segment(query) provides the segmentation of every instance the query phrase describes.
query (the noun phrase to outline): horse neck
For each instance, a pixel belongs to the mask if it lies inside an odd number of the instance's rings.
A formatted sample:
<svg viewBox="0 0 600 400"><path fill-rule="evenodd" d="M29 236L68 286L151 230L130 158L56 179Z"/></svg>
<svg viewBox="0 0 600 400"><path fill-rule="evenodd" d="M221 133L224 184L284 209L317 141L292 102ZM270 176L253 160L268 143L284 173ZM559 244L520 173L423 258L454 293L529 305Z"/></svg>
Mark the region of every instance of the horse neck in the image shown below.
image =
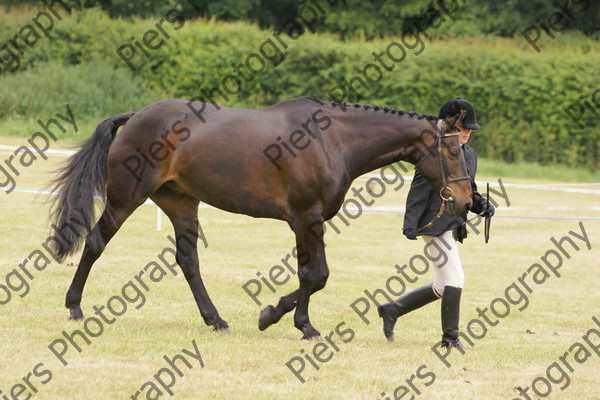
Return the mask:
<svg viewBox="0 0 600 400"><path fill-rule="evenodd" d="M415 164L418 160L418 149L425 132L436 132L436 121L406 114L400 115L396 113L359 109L349 109L339 119L340 125L344 127L339 131L343 145L347 169L352 179L373 170L398 161L405 161Z"/></svg>

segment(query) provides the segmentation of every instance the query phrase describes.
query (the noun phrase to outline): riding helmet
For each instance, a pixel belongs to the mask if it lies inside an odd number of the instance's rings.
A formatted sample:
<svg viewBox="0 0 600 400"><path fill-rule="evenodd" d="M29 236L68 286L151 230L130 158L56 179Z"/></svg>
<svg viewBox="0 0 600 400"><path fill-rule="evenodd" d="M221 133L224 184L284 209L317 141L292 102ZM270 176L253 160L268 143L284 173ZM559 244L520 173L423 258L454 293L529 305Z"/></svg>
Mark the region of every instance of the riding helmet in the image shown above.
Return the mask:
<svg viewBox="0 0 600 400"><path fill-rule="evenodd" d="M476 122L476 114L475 109L472 104L468 101L459 97L451 100L442 105L440 109L438 117L442 119L454 116L458 114L462 110L466 110L466 113L463 119L462 124L463 127L474 130L480 129L480 125Z"/></svg>

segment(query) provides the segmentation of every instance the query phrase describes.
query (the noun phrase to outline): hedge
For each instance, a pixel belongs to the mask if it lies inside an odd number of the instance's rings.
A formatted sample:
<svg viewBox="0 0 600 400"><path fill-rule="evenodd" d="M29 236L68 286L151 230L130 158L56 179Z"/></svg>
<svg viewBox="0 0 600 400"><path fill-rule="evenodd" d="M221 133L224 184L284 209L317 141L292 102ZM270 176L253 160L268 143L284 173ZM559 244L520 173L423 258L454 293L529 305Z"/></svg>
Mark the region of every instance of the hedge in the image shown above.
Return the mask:
<svg viewBox="0 0 600 400"><path fill-rule="evenodd" d="M82 93L90 87L98 100L96 113L89 107L89 99L82 95L82 112L94 119L116 112L111 98L118 99L123 111L138 108L160 96L185 98L206 97L202 89L223 88L224 77L233 93L227 102L215 92L214 98L222 105L236 107L262 107L290 98L308 95L332 102L331 90L344 79L353 81L359 97L349 91L345 100L436 114L442 102L457 96L469 99L476 107L481 130L471 138L480 155L510 162L523 160L547 164L559 163L570 166L600 167L600 119L588 108L580 120L581 130L564 110L582 98L600 114L600 91L595 106L590 97L599 87L600 46L593 40L577 34L564 34L551 41L543 42L542 52L537 53L522 38L506 39L460 39L417 42L411 37L391 37L370 41L342 41L333 35L283 31L278 35L247 22L219 22L212 20L185 21L181 29L175 30L173 25L163 24L169 36L158 50L148 50L150 57L144 56L138 48L133 72L115 51L133 36L138 40L161 19L114 20L96 9L73 13L55 26L52 40L45 39L26 51L21 68L13 73L1 72L0 118L24 117L25 107L11 107L15 95L4 90L5 85L21 86L19 94L27 98L27 84L33 96L41 94L51 102L78 91ZM77 80L61 89L27 75L53 65L50 74L60 75L58 64ZM0 13L2 44L30 18L34 10L27 10L29 14L10 19ZM258 71L261 59L265 61L265 70L250 74L245 65L241 69L253 78L248 82L235 72L231 64L244 64L248 60ZM395 58L406 50L406 57L398 63L390 60L385 52L389 46ZM373 57L373 52L383 55L388 69L393 63L394 69L389 72ZM368 64L377 64L382 72L380 79L376 69ZM357 78L362 79L369 87L363 88Z"/></svg>

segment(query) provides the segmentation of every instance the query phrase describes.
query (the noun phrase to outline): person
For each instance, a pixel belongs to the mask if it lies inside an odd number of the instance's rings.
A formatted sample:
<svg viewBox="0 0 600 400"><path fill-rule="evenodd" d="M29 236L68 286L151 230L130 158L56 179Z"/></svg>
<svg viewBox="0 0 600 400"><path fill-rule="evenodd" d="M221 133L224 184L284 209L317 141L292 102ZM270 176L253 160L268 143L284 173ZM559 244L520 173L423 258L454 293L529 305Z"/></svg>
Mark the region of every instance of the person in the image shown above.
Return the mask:
<svg viewBox="0 0 600 400"><path fill-rule="evenodd" d="M463 347L458 335L458 330L460 311L460 301L465 278L457 247L457 241L462 243L466 236L465 217L452 217L445 214L438 218L430 228L420 230L436 217L441 206L441 199L437 191L416 171L407 198L403 230L404 235L413 241L421 235L425 242L446 253L445 257L437 257L438 261L434 262L434 278L432 283L419 287L391 302L378 306L378 314L383 320L383 328L385 336L388 340L394 340L394 325L399 317L441 298L442 347ZM482 216L493 216L495 209L487 200L478 193L475 178L477 159L474 150L466 144L473 130L481 129L476 120L476 113L472 104L466 100L458 97L447 102L441 107L438 117L442 119L454 116L462 110L466 110L459 135L461 145L471 183L473 195L471 211ZM438 243L429 243L434 240Z"/></svg>

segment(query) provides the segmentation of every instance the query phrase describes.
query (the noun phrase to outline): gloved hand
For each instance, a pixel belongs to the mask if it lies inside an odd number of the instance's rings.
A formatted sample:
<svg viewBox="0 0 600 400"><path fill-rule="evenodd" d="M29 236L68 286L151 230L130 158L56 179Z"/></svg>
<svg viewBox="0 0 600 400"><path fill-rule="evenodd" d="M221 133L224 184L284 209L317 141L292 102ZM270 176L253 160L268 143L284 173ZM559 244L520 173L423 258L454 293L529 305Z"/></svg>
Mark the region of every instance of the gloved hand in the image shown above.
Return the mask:
<svg viewBox="0 0 600 400"><path fill-rule="evenodd" d="M408 239L412 240L416 240L417 237L414 229L406 228L404 230L403 228L403 233Z"/></svg>
<svg viewBox="0 0 600 400"><path fill-rule="evenodd" d="M488 217L486 216L493 217L495 213L495 208L490 202L486 202L486 205L481 215L483 217Z"/></svg>

